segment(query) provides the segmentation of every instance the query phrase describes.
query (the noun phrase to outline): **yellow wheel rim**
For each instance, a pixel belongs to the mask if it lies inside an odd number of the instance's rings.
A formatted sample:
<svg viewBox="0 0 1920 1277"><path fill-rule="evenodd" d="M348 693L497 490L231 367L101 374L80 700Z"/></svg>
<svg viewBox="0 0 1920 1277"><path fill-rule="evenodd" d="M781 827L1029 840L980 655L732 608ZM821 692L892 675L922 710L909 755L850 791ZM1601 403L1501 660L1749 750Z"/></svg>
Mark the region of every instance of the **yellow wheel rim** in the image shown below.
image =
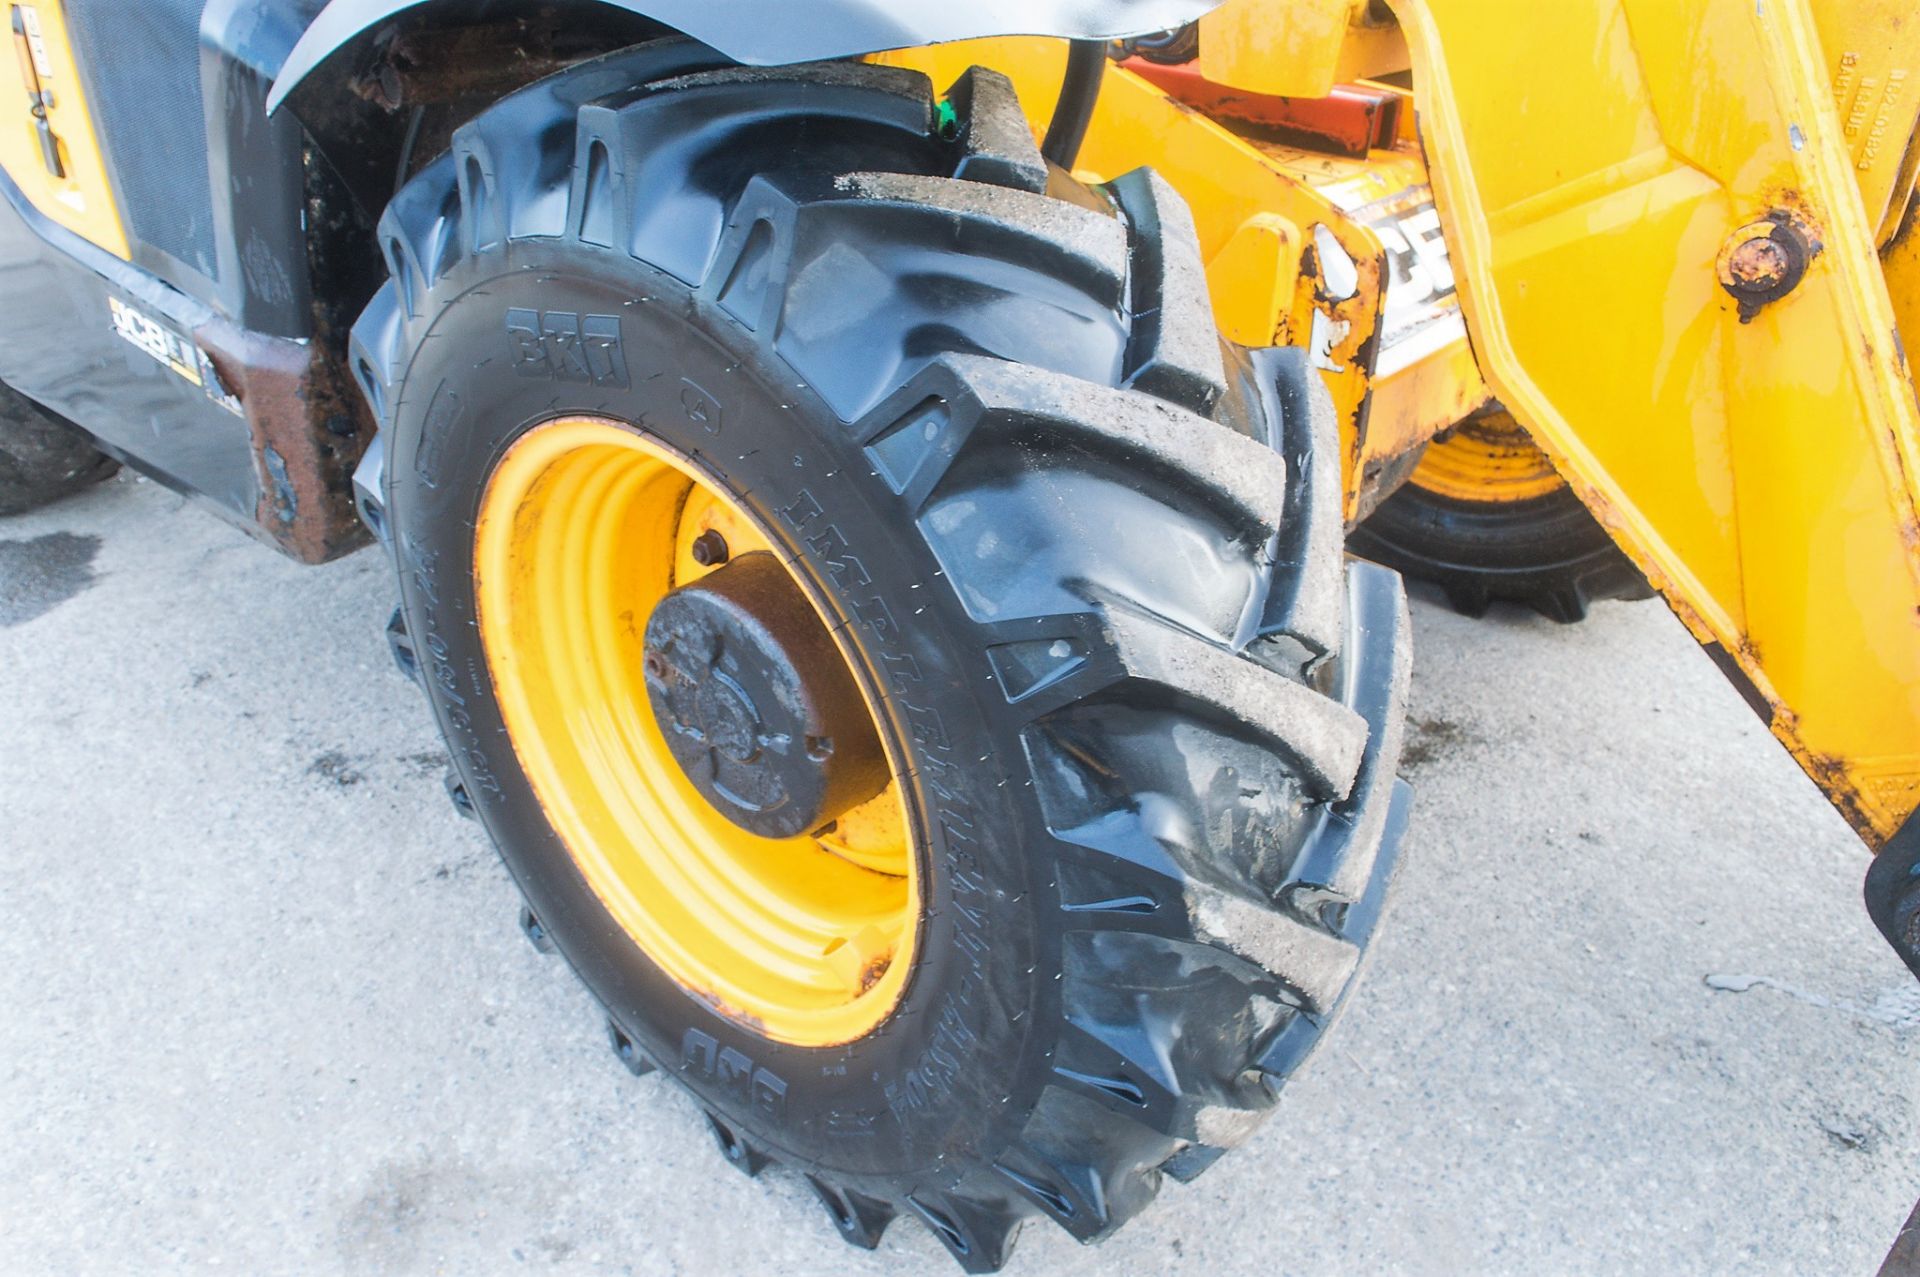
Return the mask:
<svg viewBox="0 0 1920 1277"><path fill-rule="evenodd" d="M844 1043L868 1034L896 1006L908 978L918 921L917 872L897 753L875 717L892 773L885 791L812 834L775 840L750 833L709 803L674 759L650 706L642 667L646 619L667 592L710 571L695 558L694 543L709 528L721 532L734 555L776 548L763 527L695 463L632 429L604 419L569 418L534 427L512 444L489 480L476 529L475 572L480 636L509 737L543 809L587 883L635 944L693 995L771 1038L812 1047ZM821 600L779 555L823 619Z"/></svg>
<svg viewBox="0 0 1920 1277"><path fill-rule="evenodd" d="M1429 444L1408 482L1430 492L1469 503L1513 503L1549 495L1565 485L1550 461L1514 419L1502 411L1469 419Z"/></svg>

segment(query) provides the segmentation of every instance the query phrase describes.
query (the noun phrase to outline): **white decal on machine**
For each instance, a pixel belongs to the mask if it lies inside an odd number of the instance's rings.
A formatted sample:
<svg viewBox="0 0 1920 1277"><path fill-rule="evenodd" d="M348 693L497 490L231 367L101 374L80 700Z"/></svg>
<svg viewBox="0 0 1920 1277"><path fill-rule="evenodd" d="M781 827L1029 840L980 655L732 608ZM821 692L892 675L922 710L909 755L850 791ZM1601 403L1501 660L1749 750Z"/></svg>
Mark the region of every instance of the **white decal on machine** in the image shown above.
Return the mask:
<svg viewBox="0 0 1920 1277"><path fill-rule="evenodd" d="M189 383L202 389L208 398L234 415L242 415L244 410L237 398L226 389L211 362L196 344L164 322L117 298L109 297L108 302L112 326L117 335Z"/></svg>
<svg viewBox="0 0 1920 1277"><path fill-rule="evenodd" d="M1387 377L1466 337L1466 330L1439 218L1427 188L1418 187L1352 212L1353 218L1371 228L1386 249L1388 272L1374 377Z"/></svg>

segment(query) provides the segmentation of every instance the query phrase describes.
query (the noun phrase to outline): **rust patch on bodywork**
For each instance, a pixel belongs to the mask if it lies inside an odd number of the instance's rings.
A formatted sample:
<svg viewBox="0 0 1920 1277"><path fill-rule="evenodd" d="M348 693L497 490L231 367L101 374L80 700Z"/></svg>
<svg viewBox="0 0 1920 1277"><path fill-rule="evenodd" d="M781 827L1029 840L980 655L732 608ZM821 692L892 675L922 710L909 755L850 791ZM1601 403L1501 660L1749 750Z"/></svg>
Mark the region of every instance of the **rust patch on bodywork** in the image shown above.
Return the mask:
<svg viewBox="0 0 1920 1277"><path fill-rule="evenodd" d="M196 328L193 339L206 353L225 388L240 402L251 437L260 484L254 519L283 552L305 563L324 563L366 543L369 537L354 511L351 476L375 429L369 410L337 361L328 356L322 342L300 342L243 330L221 319Z"/></svg>
<svg viewBox="0 0 1920 1277"><path fill-rule="evenodd" d="M1815 782L1834 807L1873 852L1877 853L1891 837L1897 826L1889 828L1885 818L1870 809L1862 800L1850 769L1842 760L1796 747L1796 742L1785 738L1777 726L1774 734L1784 741L1806 772Z"/></svg>
<svg viewBox="0 0 1920 1277"><path fill-rule="evenodd" d="M361 62L346 83L356 96L389 112L422 105L494 99L602 51L603 40L586 24L560 22L555 11L545 15L445 26L407 15L377 30Z"/></svg>

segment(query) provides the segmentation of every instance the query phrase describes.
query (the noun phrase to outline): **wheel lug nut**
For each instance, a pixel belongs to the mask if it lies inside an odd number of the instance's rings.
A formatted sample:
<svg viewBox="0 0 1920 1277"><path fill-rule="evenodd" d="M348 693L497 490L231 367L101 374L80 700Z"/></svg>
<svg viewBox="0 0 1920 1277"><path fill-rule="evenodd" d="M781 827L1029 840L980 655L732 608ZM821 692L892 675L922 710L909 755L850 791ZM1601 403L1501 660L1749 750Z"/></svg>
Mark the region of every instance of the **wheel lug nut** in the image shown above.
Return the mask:
<svg viewBox="0 0 1920 1277"><path fill-rule="evenodd" d="M726 563L730 556L729 548L725 539L719 531L710 528L700 534L693 542L691 548L691 556L698 565L705 567L714 567Z"/></svg>

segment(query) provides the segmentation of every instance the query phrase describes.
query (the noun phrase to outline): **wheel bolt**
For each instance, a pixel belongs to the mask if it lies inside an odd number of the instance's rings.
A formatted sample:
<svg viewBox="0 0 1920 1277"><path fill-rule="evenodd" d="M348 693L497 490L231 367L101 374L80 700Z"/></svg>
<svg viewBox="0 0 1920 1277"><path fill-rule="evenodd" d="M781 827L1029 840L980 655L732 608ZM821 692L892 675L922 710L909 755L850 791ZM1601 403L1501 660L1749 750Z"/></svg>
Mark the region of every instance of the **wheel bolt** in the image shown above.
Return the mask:
<svg viewBox="0 0 1920 1277"><path fill-rule="evenodd" d="M691 548L691 556L698 565L705 567L715 567L726 563L731 555L725 539L719 531L710 528L700 534L693 542Z"/></svg>

